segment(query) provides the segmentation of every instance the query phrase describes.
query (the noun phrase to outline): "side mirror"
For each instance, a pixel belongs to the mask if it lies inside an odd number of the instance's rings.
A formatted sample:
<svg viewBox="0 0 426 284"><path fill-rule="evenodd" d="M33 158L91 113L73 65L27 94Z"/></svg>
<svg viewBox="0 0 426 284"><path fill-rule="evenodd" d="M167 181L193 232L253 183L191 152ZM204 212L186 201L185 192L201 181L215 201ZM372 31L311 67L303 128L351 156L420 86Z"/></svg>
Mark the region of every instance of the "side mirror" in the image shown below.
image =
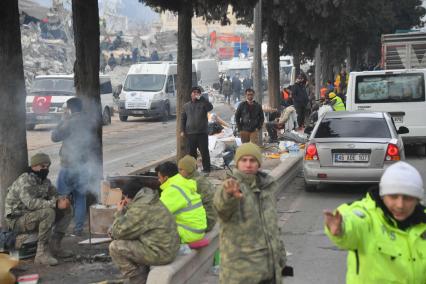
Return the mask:
<svg viewBox="0 0 426 284"><path fill-rule="evenodd" d="M398 130L397 131L398 134L405 134L409 133L409 129L408 128L404 126L400 126Z"/></svg>
<svg viewBox="0 0 426 284"><path fill-rule="evenodd" d="M309 136L311 134L313 130L313 126L308 126L304 129L304 133L308 134Z"/></svg>

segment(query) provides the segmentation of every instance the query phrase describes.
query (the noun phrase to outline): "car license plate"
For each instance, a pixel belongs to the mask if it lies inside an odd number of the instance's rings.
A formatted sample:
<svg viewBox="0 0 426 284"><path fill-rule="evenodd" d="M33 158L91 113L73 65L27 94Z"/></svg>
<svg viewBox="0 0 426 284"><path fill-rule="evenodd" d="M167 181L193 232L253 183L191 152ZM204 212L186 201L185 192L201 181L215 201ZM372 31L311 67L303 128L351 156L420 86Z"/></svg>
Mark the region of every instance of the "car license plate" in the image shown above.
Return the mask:
<svg viewBox="0 0 426 284"><path fill-rule="evenodd" d="M134 114L144 114L144 111L140 110L136 110L138 111L133 111Z"/></svg>
<svg viewBox="0 0 426 284"><path fill-rule="evenodd" d="M51 119L50 118L50 117L46 115L38 115L37 114L36 119L41 120Z"/></svg>
<svg viewBox="0 0 426 284"><path fill-rule="evenodd" d="M403 116L394 116L392 117L395 123L403 123Z"/></svg>
<svg viewBox="0 0 426 284"><path fill-rule="evenodd" d="M369 160L369 154L363 153L337 153L335 154L334 155L334 162L338 163L355 162L368 162Z"/></svg>

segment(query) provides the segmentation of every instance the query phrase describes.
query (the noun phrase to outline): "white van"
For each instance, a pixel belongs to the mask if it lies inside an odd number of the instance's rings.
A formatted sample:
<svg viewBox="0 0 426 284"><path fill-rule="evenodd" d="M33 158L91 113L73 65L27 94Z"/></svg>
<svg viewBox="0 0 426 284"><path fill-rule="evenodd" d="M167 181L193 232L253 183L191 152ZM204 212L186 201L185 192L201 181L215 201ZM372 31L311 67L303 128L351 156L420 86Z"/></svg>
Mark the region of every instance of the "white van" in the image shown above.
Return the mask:
<svg viewBox="0 0 426 284"><path fill-rule="evenodd" d="M36 76L31 85L26 98L26 126L27 130L33 130L37 124L58 123L61 119L63 115L63 107L67 100L76 95L76 91L74 85L74 75L44 75ZM100 85L100 95L101 99L103 124L107 125L111 123L111 116L113 113L113 98L111 81L109 76L105 75L99 75Z"/></svg>
<svg viewBox="0 0 426 284"><path fill-rule="evenodd" d="M410 69L408 70L391 70L375 71L353 72L350 73L346 97L346 110L386 111L390 113L397 129L401 126L405 126L409 129L409 133L401 136L406 144L421 143L426 143L426 110L425 89L426 69Z"/></svg>
<svg viewBox="0 0 426 284"><path fill-rule="evenodd" d="M198 83L201 87L206 88L213 88L218 89L219 85L219 73L218 64L216 60L214 59L196 59L192 60L192 62L195 67L196 73L197 73Z"/></svg>
<svg viewBox="0 0 426 284"><path fill-rule="evenodd" d="M146 63L134 64L130 68L123 84L120 96L119 109L119 117L121 121L127 121L128 116L145 117L152 117L161 118L176 114L176 105L177 99L176 95L177 73L177 64L172 62L150 62ZM192 85L197 86L197 77L195 71L194 65L192 65Z"/></svg>

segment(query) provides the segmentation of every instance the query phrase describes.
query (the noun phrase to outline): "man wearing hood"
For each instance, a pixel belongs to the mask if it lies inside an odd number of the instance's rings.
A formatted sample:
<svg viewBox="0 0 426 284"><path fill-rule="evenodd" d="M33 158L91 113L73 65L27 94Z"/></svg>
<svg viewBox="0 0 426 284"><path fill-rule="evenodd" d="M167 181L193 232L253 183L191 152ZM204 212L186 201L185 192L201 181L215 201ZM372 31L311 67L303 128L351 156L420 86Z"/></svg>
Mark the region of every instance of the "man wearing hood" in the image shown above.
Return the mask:
<svg viewBox="0 0 426 284"><path fill-rule="evenodd" d="M71 220L72 214L69 200L67 196L58 196L55 188L47 177L51 162L49 156L43 153L38 153L31 157L30 166L27 172L21 174L18 178L8 189L5 204L6 226L17 234L22 234L36 232L38 236L37 250L34 262L37 264L48 265L58 265L57 259L51 255L51 251L57 257L65 257L70 256L70 253L61 249L60 244L62 239ZM53 236L50 235L53 227Z"/></svg>
<svg viewBox="0 0 426 284"><path fill-rule="evenodd" d="M325 222L325 232L332 242L340 248L348 251L346 283L351 284L402 283L407 284L426 283L426 208L420 203L424 196L423 181L418 171L412 166L405 162L397 162L387 168L380 180L379 189L375 188L368 193L362 200L340 206L333 212L324 210Z"/></svg>
<svg viewBox="0 0 426 284"><path fill-rule="evenodd" d="M221 259L220 284L248 284L266 283L275 284L282 283L282 270L285 266L286 260L286 253L282 240L277 215L275 193L277 189L272 177L259 170L262 160L262 155L259 147L252 143L245 143L237 149L235 156L236 168L231 177L224 181L222 188L217 190L214 197L214 206L218 214L220 229L220 251Z"/></svg>

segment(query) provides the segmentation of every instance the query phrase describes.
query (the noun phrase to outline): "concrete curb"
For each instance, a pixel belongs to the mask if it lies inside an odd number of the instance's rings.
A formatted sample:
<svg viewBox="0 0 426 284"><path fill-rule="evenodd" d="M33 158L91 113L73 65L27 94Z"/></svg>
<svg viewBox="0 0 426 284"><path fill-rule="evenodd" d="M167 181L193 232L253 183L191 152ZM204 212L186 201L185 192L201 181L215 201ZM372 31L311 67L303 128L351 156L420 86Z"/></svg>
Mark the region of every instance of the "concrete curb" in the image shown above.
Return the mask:
<svg viewBox="0 0 426 284"><path fill-rule="evenodd" d="M210 240L209 246L208 246L198 250L193 250L190 254L177 257L175 261L168 265L151 267L151 270L148 277L147 284L198 284L208 270L212 265L215 252L219 246L219 229L217 224L214 229L205 236ZM277 195L283 190L285 186L295 178L302 166L302 155L300 154L295 157L289 157L275 168L271 171L270 175L274 177L278 185Z"/></svg>
<svg viewBox="0 0 426 284"><path fill-rule="evenodd" d="M176 161L176 154L171 154L154 161L147 164L143 167L139 169L132 172L128 173L128 175L139 175L151 170L153 168L167 161Z"/></svg>

